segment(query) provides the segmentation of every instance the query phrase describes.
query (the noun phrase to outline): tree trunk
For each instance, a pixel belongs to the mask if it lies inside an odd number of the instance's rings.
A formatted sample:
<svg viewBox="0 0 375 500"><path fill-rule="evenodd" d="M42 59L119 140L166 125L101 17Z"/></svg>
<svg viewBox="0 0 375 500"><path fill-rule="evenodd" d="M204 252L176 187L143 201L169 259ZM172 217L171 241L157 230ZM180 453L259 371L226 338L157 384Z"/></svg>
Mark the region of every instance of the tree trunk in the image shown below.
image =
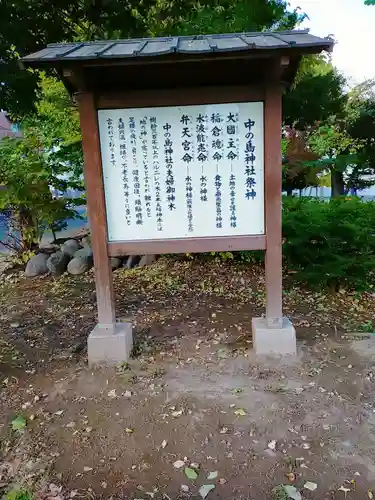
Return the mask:
<svg viewBox="0 0 375 500"><path fill-rule="evenodd" d="M342 196L345 194L345 184L342 172L334 170L332 170L331 173L331 197L335 197Z"/></svg>
<svg viewBox="0 0 375 500"><path fill-rule="evenodd" d="M293 188L288 187L286 190L287 196L292 196L293 194Z"/></svg>

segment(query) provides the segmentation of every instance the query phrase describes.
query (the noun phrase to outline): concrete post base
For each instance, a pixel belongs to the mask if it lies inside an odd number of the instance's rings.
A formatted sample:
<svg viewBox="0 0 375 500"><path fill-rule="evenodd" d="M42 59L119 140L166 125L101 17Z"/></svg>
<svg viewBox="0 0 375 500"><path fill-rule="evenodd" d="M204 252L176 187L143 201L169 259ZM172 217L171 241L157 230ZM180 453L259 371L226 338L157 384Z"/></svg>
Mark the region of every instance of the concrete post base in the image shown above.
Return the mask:
<svg viewBox="0 0 375 500"><path fill-rule="evenodd" d="M123 323L116 323L112 329L104 328L97 325L90 334L88 338L88 362L89 366L100 365L116 365L122 362L127 362L130 357L133 345L132 326L130 322L125 322Z"/></svg>
<svg viewBox="0 0 375 500"><path fill-rule="evenodd" d="M296 341L296 335L295 330L290 320L284 317L282 320L282 328L271 328L269 327L265 318L252 318L252 335L254 351L256 355L263 355L276 356L291 355L295 356L297 354Z"/></svg>

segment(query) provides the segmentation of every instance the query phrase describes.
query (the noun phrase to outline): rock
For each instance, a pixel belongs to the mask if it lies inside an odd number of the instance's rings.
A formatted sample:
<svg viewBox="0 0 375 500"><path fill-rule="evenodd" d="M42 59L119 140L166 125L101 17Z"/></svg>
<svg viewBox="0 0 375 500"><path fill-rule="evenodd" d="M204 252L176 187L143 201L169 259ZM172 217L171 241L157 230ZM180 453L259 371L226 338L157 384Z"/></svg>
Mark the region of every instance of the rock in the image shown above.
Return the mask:
<svg viewBox="0 0 375 500"><path fill-rule="evenodd" d="M70 260L70 256L67 254L61 251L57 251L50 256L47 261L47 266L49 270L53 275L58 276L59 276L65 272L67 268L67 266Z"/></svg>
<svg viewBox="0 0 375 500"><path fill-rule="evenodd" d="M86 246L78 250L74 253L74 257L91 257L92 259L93 254L92 250L90 246Z"/></svg>
<svg viewBox="0 0 375 500"><path fill-rule="evenodd" d="M73 257L75 253L80 247L79 243L74 239L70 239L66 241L61 245L61 251L65 253L71 257Z"/></svg>
<svg viewBox="0 0 375 500"><path fill-rule="evenodd" d="M48 273L49 270L47 266L47 262L49 257L47 254L41 253L31 257L26 266L25 273L27 277L32 277Z"/></svg>
<svg viewBox="0 0 375 500"><path fill-rule="evenodd" d="M45 242L41 242L39 245L39 250L43 253L45 253L51 255L51 254L56 252L60 249L60 245L53 243Z"/></svg>
<svg viewBox="0 0 375 500"><path fill-rule="evenodd" d="M110 259L110 263L112 271L118 269L121 265L121 259L116 257L111 257Z"/></svg>
<svg viewBox="0 0 375 500"><path fill-rule="evenodd" d="M83 247L90 246L91 246L91 239L90 235L86 235L88 236L84 236L81 240L81 244Z"/></svg>
<svg viewBox="0 0 375 500"><path fill-rule="evenodd" d="M140 262L141 258L141 256L137 255L130 255L124 262L123 267L130 269L134 267Z"/></svg>
<svg viewBox="0 0 375 500"><path fill-rule="evenodd" d="M143 255L139 262L139 267L144 267L151 264L155 261L156 261L156 255L152 254L148 255Z"/></svg>
<svg viewBox="0 0 375 500"><path fill-rule="evenodd" d="M90 257L85 256L82 256L78 257L74 257L69 263L67 267L68 274L69 273L73 275L77 275L82 274L87 271L92 267L92 258Z"/></svg>

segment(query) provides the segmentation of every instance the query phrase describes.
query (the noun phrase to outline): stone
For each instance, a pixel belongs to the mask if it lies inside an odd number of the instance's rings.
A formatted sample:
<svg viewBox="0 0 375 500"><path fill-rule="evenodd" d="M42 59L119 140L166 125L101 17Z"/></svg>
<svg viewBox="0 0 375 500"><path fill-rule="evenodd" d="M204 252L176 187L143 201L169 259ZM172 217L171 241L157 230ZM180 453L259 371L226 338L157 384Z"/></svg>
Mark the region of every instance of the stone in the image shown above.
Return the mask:
<svg viewBox="0 0 375 500"><path fill-rule="evenodd" d="M83 247L90 246L91 246L91 239L90 235L86 235L88 236L84 236L81 240L81 244Z"/></svg>
<svg viewBox="0 0 375 500"><path fill-rule="evenodd" d="M73 275L77 275L82 274L89 270L92 266L92 257L82 256L80 257L74 257L69 263L67 267L68 274L69 273Z"/></svg>
<svg viewBox="0 0 375 500"><path fill-rule="evenodd" d="M58 251L52 254L51 254L47 261L47 266L52 275L58 276L62 275L66 271L68 264L70 260L70 256L62 251Z"/></svg>
<svg viewBox="0 0 375 500"><path fill-rule="evenodd" d="M74 254L74 257L91 257L92 259L93 253L93 252L90 246L86 246L82 248L77 250Z"/></svg>
<svg viewBox="0 0 375 500"><path fill-rule="evenodd" d="M117 269L121 266L121 259L116 257L111 257L110 259L110 263L112 271L116 270Z"/></svg>
<svg viewBox="0 0 375 500"><path fill-rule="evenodd" d="M130 269L136 266L140 262L141 258L139 255L130 255L124 262L123 267Z"/></svg>
<svg viewBox="0 0 375 500"><path fill-rule="evenodd" d="M66 241L61 245L61 251L65 253L71 257L73 257L75 253L80 247L79 243L74 239L70 239Z"/></svg>
<svg viewBox="0 0 375 500"><path fill-rule="evenodd" d="M40 253L32 257L31 257L27 264L25 269L25 273L27 277L34 277L40 275L45 274L49 272L49 270L47 266L47 262L49 257L48 254Z"/></svg>
<svg viewBox="0 0 375 500"><path fill-rule="evenodd" d="M152 254L148 254L150 255L144 255L140 260L138 266L140 267L144 267L151 264L155 261L156 261L156 255Z"/></svg>
<svg viewBox="0 0 375 500"><path fill-rule="evenodd" d="M296 333L294 328L289 319L284 317L282 320L282 326L279 328L271 328L269 327L265 318L252 318L252 333L253 347L256 355L267 356L286 356L284 355L296 356L297 352L296 343Z"/></svg>
<svg viewBox="0 0 375 500"><path fill-rule="evenodd" d="M129 361L133 345L132 326L130 322L125 322L121 323L117 323L112 327L106 327L98 325L93 329L88 338L88 360L89 366L102 365L114 366L120 363Z"/></svg>

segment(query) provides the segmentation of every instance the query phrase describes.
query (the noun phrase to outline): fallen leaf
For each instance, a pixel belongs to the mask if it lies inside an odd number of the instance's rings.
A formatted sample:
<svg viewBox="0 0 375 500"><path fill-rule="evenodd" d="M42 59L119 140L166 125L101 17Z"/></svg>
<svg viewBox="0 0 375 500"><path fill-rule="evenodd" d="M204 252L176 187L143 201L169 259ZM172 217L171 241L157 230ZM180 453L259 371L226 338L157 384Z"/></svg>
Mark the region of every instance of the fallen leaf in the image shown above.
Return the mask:
<svg viewBox="0 0 375 500"><path fill-rule="evenodd" d="M374 495L372 490L370 488L367 492L367 495L370 500L373 500L374 499Z"/></svg>
<svg viewBox="0 0 375 500"><path fill-rule="evenodd" d="M130 428L126 427L128 428L125 428L125 432L128 434L130 434L134 433L134 429Z"/></svg>
<svg viewBox="0 0 375 500"><path fill-rule="evenodd" d="M234 394L239 394L243 392L243 388L235 388L230 391Z"/></svg>
<svg viewBox="0 0 375 500"><path fill-rule="evenodd" d="M184 471L186 476L191 480L196 480L198 478L198 474L197 473L194 469L187 467L186 466Z"/></svg>
<svg viewBox="0 0 375 500"><path fill-rule="evenodd" d="M269 449L274 450L276 449L276 445L277 441L275 440L273 440L269 442L267 446Z"/></svg>
<svg viewBox="0 0 375 500"><path fill-rule="evenodd" d="M185 462L181 460L178 460L174 462L173 465L174 468L179 469L185 466Z"/></svg>
<svg viewBox="0 0 375 500"><path fill-rule="evenodd" d="M163 448L164 449L167 445L167 441L165 440L163 440L161 444L161 448Z"/></svg>
<svg viewBox="0 0 375 500"><path fill-rule="evenodd" d="M179 410L177 411L173 411L171 415L176 418L177 417L181 416L183 414L183 410Z"/></svg>
<svg viewBox="0 0 375 500"><path fill-rule="evenodd" d="M295 482L296 477L294 473L292 472L288 472L290 473L286 473L285 475L291 483Z"/></svg>
<svg viewBox="0 0 375 500"><path fill-rule="evenodd" d="M86 472L89 472L93 470L93 468L86 466L85 465L83 469L85 473Z"/></svg>
<svg viewBox="0 0 375 500"><path fill-rule="evenodd" d="M214 472L210 472L207 477L207 480L212 480L217 478L218 476L218 471L212 471Z"/></svg>
<svg viewBox="0 0 375 500"><path fill-rule="evenodd" d="M64 410L59 410L58 412L57 410L54 414L54 415L61 416L64 412Z"/></svg>
<svg viewBox="0 0 375 500"><path fill-rule="evenodd" d="M112 389L112 390L108 392L108 397L112 398L116 398L117 397L116 390L117 389Z"/></svg>
<svg viewBox="0 0 375 500"><path fill-rule="evenodd" d="M204 499L205 499L211 490L215 489L215 485L211 484L206 484L208 485L204 485L199 489L199 493L203 500Z"/></svg>
<svg viewBox="0 0 375 500"><path fill-rule="evenodd" d="M191 462L193 463L190 463L191 468L196 469L194 470L198 470L200 466L199 463ZM185 460L187 459L185 456Z"/></svg>
<svg viewBox="0 0 375 500"><path fill-rule="evenodd" d="M295 486L287 485L283 485L283 488L286 493L290 499L295 500L302 500L301 494L300 493Z"/></svg>
<svg viewBox="0 0 375 500"><path fill-rule="evenodd" d="M182 484L180 488L181 490L181 491L185 492L189 492L189 486L183 484L183 486Z"/></svg>
<svg viewBox="0 0 375 500"><path fill-rule="evenodd" d="M310 444L308 443L303 443L302 446L304 449L310 449Z"/></svg>
<svg viewBox="0 0 375 500"><path fill-rule="evenodd" d="M26 419L22 415L18 415L17 417L13 419L11 423L12 429L13 430L21 430L25 428L26 426Z"/></svg>
<svg viewBox="0 0 375 500"><path fill-rule="evenodd" d="M338 487L338 491L340 491L344 492L345 497L346 499L347 493L351 491L352 490L343 486L342 485L339 489Z"/></svg>
<svg viewBox="0 0 375 500"><path fill-rule="evenodd" d="M241 409L237 409L234 413L235 415L240 416L244 416L246 415L246 411L244 409L240 408Z"/></svg>
<svg viewBox="0 0 375 500"><path fill-rule="evenodd" d="M226 484L227 480L224 478L220 478L219 481L219 483L223 485L224 484Z"/></svg>
<svg viewBox="0 0 375 500"><path fill-rule="evenodd" d="M128 398L130 398L132 396L132 392L128 390L123 393L123 397Z"/></svg>
<svg viewBox="0 0 375 500"><path fill-rule="evenodd" d="M304 486L304 488L309 490L311 491L315 491L317 488L317 484L313 482L307 481Z"/></svg>

